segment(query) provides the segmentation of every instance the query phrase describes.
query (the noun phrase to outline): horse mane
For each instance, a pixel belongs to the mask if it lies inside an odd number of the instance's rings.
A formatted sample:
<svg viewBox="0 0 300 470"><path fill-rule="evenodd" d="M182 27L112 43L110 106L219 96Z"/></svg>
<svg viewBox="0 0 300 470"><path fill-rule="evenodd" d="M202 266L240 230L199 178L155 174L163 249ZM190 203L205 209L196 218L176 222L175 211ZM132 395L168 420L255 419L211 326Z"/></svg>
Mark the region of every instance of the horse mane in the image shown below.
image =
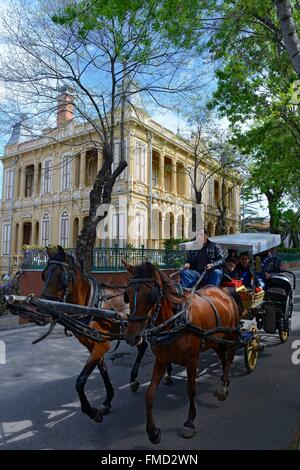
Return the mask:
<svg viewBox="0 0 300 470"><path fill-rule="evenodd" d="M175 288L170 278L164 273L151 263L146 261L146 262L133 268L134 272L134 278L151 278L156 281L156 275L159 276L163 285L163 294L171 303L176 304L181 304L185 302L185 296L178 293Z"/></svg>

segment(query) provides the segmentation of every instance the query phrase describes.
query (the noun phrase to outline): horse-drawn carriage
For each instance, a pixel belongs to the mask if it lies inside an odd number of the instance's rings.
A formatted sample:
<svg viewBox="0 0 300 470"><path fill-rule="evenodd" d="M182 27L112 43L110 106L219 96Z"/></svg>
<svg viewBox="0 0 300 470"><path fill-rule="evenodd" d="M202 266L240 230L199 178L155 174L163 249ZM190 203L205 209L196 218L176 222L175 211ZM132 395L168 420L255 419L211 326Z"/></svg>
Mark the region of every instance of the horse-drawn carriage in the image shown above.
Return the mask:
<svg viewBox="0 0 300 470"><path fill-rule="evenodd" d="M295 276L291 271L281 270L279 272L271 273L263 289L255 293L255 286L253 278L252 290L241 289L239 293L244 307L244 312L241 320L242 330L253 332L253 337L245 346L245 363L249 373L256 367L259 350L263 348L260 344L260 333L274 334L278 332L280 340L283 343L287 341L289 335L291 318L293 310L293 305L294 293L296 286L296 280ZM211 237L211 241L219 244L225 249L233 251L237 253L245 251L249 252L251 256L252 272L255 273L255 266L254 257L270 250L280 245L281 241L280 235L256 233L241 233L237 234Z"/></svg>
<svg viewBox="0 0 300 470"><path fill-rule="evenodd" d="M125 339L128 344L141 348L132 372L132 384L136 385L137 371L147 345L146 340L151 344L155 359L151 383L146 395L147 417L147 430L149 438L154 444L160 441L160 430L155 427L152 413L153 395L166 369L173 363L184 365L187 369L190 406L188 417L182 431L183 437L192 437L195 431L193 422L196 415L194 400L196 371L200 352L213 348L219 356L223 369L223 373L216 395L219 400L225 400L228 394L229 370L237 349L244 348L247 371L252 371L256 365L258 353L261 348L259 330L274 334L277 330L283 343L289 335L289 323L293 308L293 295L295 287L295 276L286 270L272 275L268 282L266 290L258 295L253 289L242 295L242 306L236 301L238 292L231 293L225 290L210 286L188 292L179 292L172 280L153 265L147 262L135 267L124 263L131 276L123 286L118 286L119 293L106 293L97 287L95 281L86 278L72 257L59 247L57 254L51 256L43 273L45 283L42 300L32 296L8 296L7 305L11 311L41 325L50 324L49 331L38 340L45 339L58 322L74 334L81 343L89 349L90 356L76 383L82 409L92 420L101 421L103 415L109 411L114 393L104 362L104 355L109 349L109 341ZM248 250L253 256L281 244L278 235L259 234L239 234L209 238L214 242L219 243L225 248L239 251ZM85 382L97 364L106 387L107 395L101 411L91 407L84 393ZM110 304L110 300L120 296L130 307L129 315L124 319L117 306Z"/></svg>

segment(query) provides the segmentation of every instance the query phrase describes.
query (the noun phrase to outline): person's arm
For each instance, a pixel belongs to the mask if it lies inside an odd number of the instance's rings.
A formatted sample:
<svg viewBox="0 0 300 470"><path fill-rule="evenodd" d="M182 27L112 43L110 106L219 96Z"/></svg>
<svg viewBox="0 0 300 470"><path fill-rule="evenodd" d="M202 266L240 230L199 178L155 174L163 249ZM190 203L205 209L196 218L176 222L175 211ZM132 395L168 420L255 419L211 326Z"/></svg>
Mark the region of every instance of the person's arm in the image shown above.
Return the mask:
<svg viewBox="0 0 300 470"><path fill-rule="evenodd" d="M227 250L223 250L221 246L217 244L215 244L214 247L215 260L211 262L214 268L217 267L221 267L224 263L228 255L228 254Z"/></svg>
<svg viewBox="0 0 300 470"><path fill-rule="evenodd" d="M276 256L274 258L273 267L272 265L272 270L271 272L277 273L281 271L281 261L280 257Z"/></svg>
<svg viewBox="0 0 300 470"><path fill-rule="evenodd" d="M193 256L194 256L192 252L193 251L188 251L187 254L185 261L184 267L185 269L189 269L191 266L193 262Z"/></svg>

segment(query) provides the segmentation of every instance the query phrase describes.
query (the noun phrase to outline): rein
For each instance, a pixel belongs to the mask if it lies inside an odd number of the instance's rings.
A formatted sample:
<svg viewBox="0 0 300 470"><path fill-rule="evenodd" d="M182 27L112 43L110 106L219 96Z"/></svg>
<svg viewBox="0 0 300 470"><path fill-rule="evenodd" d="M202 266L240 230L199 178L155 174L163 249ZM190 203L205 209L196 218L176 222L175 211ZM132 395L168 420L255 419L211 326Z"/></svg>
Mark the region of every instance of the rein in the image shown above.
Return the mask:
<svg viewBox="0 0 300 470"><path fill-rule="evenodd" d="M158 284L156 280L152 278L133 278L127 287L133 284L135 288L133 308L128 319L128 323L132 322L143 323L151 318L151 322L147 324L146 333L147 339L150 343L155 344L163 343L166 344L177 338L178 335L186 331L201 337L203 341L207 340L228 346L234 346L238 345L238 340L231 340L220 338L214 335L219 333L228 334L232 334L237 333L240 338L241 331L240 326L234 327L222 327L219 313L211 299L198 293L195 288L199 285L203 278L205 273L200 278L192 290L189 300L184 304L182 309L174 315L158 325L155 325L161 309L161 298L164 296L159 285L159 298L156 309L152 317L145 315L136 318L137 300L137 295L140 284ZM188 310L190 305L191 299L194 294L198 295L209 304L213 311L216 321L216 327L210 330L206 330L196 325L189 323L188 318ZM166 329L172 325L171 329Z"/></svg>

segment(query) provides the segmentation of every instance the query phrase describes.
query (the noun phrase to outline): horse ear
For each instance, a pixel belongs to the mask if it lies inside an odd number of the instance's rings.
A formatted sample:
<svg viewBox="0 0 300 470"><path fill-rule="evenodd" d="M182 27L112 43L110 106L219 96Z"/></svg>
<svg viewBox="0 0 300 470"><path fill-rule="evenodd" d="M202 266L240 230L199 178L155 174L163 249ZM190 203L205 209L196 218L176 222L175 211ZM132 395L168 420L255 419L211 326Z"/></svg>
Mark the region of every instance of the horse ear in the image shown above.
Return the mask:
<svg viewBox="0 0 300 470"><path fill-rule="evenodd" d="M126 261L122 259L121 261L122 263L126 268L129 273L134 274L134 267L126 262Z"/></svg>
<svg viewBox="0 0 300 470"><path fill-rule="evenodd" d="M163 283L159 272L154 266L154 277L161 289L163 287Z"/></svg>
<svg viewBox="0 0 300 470"><path fill-rule="evenodd" d="M64 247L62 247L59 245L57 245L58 253L63 259L66 259L66 254L63 248Z"/></svg>
<svg viewBox="0 0 300 470"><path fill-rule="evenodd" d="M53 256L55 252L55 248L50 246L46 246L46 251L49 258L53 258L51 257Z"/></svg>

